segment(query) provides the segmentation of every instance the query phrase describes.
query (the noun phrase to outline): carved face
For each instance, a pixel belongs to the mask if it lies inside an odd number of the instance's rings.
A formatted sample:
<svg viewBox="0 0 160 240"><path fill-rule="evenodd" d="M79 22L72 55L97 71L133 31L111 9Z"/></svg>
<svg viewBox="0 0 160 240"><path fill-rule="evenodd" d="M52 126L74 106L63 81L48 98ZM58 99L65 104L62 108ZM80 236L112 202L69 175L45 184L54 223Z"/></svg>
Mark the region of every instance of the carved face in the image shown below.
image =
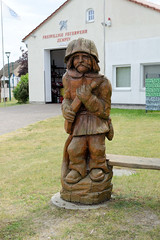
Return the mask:
<svg viewBox="0 0 160 240"><path fill-rule="evenodd" d="M92 67L92 61L90 55L85 53L76 53L74 56L73 60L73 64L76 70L81 73L85 73L90 71Z"/></svg>

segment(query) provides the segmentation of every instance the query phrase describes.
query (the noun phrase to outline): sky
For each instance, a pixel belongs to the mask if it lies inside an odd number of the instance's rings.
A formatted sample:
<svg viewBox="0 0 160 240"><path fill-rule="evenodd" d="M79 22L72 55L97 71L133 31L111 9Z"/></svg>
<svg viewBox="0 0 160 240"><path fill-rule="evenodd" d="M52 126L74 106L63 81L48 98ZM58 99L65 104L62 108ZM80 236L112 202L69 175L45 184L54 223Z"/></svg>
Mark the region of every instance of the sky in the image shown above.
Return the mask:
<svg viewBox="0 0 160 240"><path fill-rule="evenodd" d="M21 55L20 47L22 47L22 49L26 50L25 44L23 42L22 44L22 39L36 27L52 13L62 4L67 0L3 0L4 3L13 10L19 15L19 16L18 20L10 16L10 18L4 10L3 17L3 22L4 44L4 52L8 51L11 52L10 57L10 62L17 60ZM2 56L2 41L0 36L0 69L1 69L3 65ZM146 0L146 1L155 3L160 4L160 0ZM4 56L4 62L6 65L7 61L7 57L5 56ZM0 30L1 32L1 28L0 26Z"/></svg>
<svg viewBox="0 0 160 240"><path fill-rule="evenodd" d="M20 47L22 47L25 51L26 49L25 44L21 40L51 14L61 5L67 0L3 0L3 1L6 5L17 13L19 17L18 18L14 18L9 15L5 7L3 9L3 23L4 45L4 52L11 52L9 60L11 62L17 60L21 55ZM1 26L0 24L0 69L3 67L2 52ZM4 59L4 63L6 64L7 62L7 58L5 54Z"/></svg>

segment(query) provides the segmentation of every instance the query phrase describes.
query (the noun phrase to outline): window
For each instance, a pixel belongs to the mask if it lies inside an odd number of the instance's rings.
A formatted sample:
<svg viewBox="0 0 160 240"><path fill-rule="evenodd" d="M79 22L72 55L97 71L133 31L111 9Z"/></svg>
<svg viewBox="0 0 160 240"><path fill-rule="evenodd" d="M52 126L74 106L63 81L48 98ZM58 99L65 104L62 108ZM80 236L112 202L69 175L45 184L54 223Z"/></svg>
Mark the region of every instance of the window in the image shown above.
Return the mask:
<svg viewBox="0 0 160 240"><path fill-rule="evenodd" d="M4 82L3 79L1 84L4 89L4 84L5 82L5 87L9 88L9 80L5 80Z"/></svg>
<svg viewBox="0 0 160 240"><path fill-rule="evenodd" d="M123 66L125 67L116 67L116 74L115 72L116 76L116 82L115 80L116 84L115 83L116 87L117 88L130 88L131 86L131 67L127 66Z"/></svg>
<svg viewBox="0 0 160 240"><path fill-rule="evenodd" d="M150 78L160 78L160 63L159 65L157 64L158 65L152 64L154 65L144 65L143 68L143 78L142 87L145 88L145 79Z"/></svg>
<svg viewBox="0 0 160 240"><path fill-rule="evenodd" d="M92 9L88 9L87 12L87 22L94 22L94 10Z"/></svg>

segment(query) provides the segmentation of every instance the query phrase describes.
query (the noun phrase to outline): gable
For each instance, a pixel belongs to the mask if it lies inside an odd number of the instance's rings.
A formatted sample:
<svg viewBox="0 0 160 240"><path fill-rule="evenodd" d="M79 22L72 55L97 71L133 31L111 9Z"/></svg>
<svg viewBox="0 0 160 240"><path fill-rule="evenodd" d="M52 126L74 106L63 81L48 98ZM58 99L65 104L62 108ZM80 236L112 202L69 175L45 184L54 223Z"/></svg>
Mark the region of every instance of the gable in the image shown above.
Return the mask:
<svg viewBox="0 0 160 240"><path fill-rule="evenodd" d="M64 7L70 2L72 1L70 0L65 1L58 9L57 9L49 16L34 29L26 36L21 40L24 41L30 36L37 30L46 23L50 20L51 20L53 16L54 16L58 13L59 15L59 13L62 9ZM145 0L127 0L127 1L140 5L144 7L149 8L156 11L160 12L160 5L159 5L152 3L148 2Z"/></svg>
<svg viewBox="0 0 160 240"><path fill-rule="evenodd" d="M71 0L67 0L55 11L49 16L41 23L26 36L21 40L24 41L29 37L32 36L32 35L35 31L41 29L39 28L45 25L45 23L50 23L50 20L53 18L51 17L57 16L57 12L59 17L59 15L61 15L62 11L61 13L62 8L63 10L67 9L68 12L68 8L63 8L69 5L67 4L72 1ZM125 0L126 2L130 2L135 4L133 5L137 5L145 7L149 9L154 10L158 12L160 12L160 5L155 4L148 2L145 0ZM117 0L114 0L110 1L112 2L108 1L108 6L106 10L106 15L108 11L109 8L110 10L110 5L114 5L118 3ZM116 8L114 7L112 7L112 11L111 10L110 15L114 15L114 13L113 12L117 13L116 12ZM125 2L124 4L123 1L123 0L119 0L120 3L122 1L123 5L125 6ZM143 12L147 12L144 8ZM81 4L82 9L83 8L83 4ZM120 19L117 21L121 22L121 19ZM116 18L120 16L118 14ZM89 2L88 0L88 4L90 4ZM98 4L97 8L98 10L98 6L99 6ZM139 10L141 10L140 7ZM113 11L113 8L115 10ZM121 17L124 18L124 17L125 16ZM73 2L74 3L77 1ZM121 3L120 4L121 6ZM151 12L152 14L152 11ZM102 17L103 19L103 16ZM126 26L126 23L125 24Z"/></svg>
<svg viewBox="0 0 160 240"><path fill-rule="evenodd" d="M69 2L72 0L68 0L65 2L57 9L50 15L42 22L34 29L27 35L21 40L24 41L38 29L45 23L51 19L54 15L58 13L61 9L62 8Z"/></svg>
<svg viewBox="0 0 160 240"><path fill-rule="evenodd" d="M155 4L150 2L148 2L145 0L127 0L136 4L138 4L147 8L149 8L156 11L160 12L160 5Z"/></svg>

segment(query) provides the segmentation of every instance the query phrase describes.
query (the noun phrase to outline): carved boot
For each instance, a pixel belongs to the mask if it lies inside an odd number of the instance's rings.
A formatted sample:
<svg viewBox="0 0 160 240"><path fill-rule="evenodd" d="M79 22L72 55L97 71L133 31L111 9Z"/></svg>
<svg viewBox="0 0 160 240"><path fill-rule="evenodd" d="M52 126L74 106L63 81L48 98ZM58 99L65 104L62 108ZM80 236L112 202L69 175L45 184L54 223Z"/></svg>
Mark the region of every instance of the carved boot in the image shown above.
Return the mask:
<svg viewBox="0 0 160 240"><path fill-rule="evenodd" d="M92 169L89 175L90 175L91 180L94 181L99 182L97 181L102 181L103 180L105 175L102 169Z"/></svg>
<svg viewBox="0 0 160 240"><path fill-rule="evenodd" d="M79 172L78 172L75 170L71 170L66 177L65 180L67 183L74 184L78 182L82 179L82 177Z"/></svg>

